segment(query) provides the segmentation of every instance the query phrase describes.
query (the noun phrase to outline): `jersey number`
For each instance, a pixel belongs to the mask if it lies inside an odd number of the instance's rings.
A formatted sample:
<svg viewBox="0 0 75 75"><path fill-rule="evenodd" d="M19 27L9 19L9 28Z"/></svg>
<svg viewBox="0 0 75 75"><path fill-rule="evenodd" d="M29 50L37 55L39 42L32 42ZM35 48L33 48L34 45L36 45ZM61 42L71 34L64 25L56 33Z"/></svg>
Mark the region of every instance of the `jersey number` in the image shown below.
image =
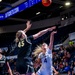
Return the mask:
<svg viewBox="0 0 75 75"><path fill-rule="evenodd" d="M25 45L24 42L25 41L21 41L18 43L18 47L23 47Z"/></svg>
<svg viewBox="0 0 75 75"><path fill-rule="evenodd" d="M45 57L44 62L47 62L47 59Z"/></svg>

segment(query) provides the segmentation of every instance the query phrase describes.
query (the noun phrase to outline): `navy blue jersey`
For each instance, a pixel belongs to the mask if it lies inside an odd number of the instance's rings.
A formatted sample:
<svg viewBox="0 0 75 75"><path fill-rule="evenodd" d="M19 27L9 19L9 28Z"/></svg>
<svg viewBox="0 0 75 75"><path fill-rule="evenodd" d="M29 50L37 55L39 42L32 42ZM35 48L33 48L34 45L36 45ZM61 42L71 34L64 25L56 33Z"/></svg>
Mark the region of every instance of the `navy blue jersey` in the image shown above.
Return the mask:
<svg viewBox="0 0 75 75"><path fill-rule="evenodd" d="M32 53L31 46L32 46L32 40L33 40L33 36L30 36L27 38L28 42L25 39L23 39L17 43L17 47L18 47L18 60L20 60L20 61L25 61L24 63L27 63L31 61L31 53ZM23 63L23 62L22 63Z"/></svg>
<svg viewBox="0 0 75 75"><path fill-rule="evenodd" d="M26 39L23 39L17 43L18 51L18 56L16 66L16 71L20 73L20 74L33 73L34 71L33 65L31 57L32 51L31 49L32 45L33 36L29 36L27 39L27 42Z"/></svg>

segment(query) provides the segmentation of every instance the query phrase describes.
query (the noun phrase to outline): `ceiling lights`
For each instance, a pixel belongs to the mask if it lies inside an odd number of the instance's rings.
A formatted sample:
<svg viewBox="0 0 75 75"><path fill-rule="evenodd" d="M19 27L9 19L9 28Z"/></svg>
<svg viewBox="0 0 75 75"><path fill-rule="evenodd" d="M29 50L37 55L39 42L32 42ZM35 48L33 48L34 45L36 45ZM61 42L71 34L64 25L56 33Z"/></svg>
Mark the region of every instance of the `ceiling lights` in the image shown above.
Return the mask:
<svg viewBox="0 0 75 75"><path fill-rule="evenodd" d="M36 15L38 15L42 12L37 12Z"/></svg>
<svg viewBox="0 0 75 75"><path fill-rule="evenodd" d="M2 0L0 0L1 3Z"/></svg>
<svg viewBox="0 0 75 75"><path fill-rule="evenodd" d="M65 5L66 6L70 6L71 3L70 2L66 2Z"/></svg>

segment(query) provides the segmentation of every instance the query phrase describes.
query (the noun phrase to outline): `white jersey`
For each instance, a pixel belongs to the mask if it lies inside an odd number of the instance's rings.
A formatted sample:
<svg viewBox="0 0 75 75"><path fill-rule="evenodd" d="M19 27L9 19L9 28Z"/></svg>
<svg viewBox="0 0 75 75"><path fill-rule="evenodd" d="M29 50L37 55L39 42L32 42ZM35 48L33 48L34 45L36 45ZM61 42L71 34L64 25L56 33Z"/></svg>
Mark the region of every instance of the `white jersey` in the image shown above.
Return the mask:
<svg viewBox="0 0 75 75"><path fill-rule="evenodd" d="M41 67L40 68L37 73L39 75L53 75L52 64L52 50L50 50L49 48L47 49L45 54L41 53L39 54L38 58L40 58L42 63Z"/></svg>

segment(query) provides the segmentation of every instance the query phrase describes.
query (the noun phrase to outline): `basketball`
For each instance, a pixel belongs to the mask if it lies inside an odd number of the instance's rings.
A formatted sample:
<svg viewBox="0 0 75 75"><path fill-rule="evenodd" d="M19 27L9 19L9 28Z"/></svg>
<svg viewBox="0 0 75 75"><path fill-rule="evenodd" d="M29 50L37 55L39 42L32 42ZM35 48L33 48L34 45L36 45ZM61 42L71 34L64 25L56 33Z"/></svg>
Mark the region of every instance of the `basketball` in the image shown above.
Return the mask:
<svg viewBox="0 0 75 75"><path fill-rule="evenodd" d="M46 7L50 6L52 2L52 0L42 0L42 4Z"/></svg>

